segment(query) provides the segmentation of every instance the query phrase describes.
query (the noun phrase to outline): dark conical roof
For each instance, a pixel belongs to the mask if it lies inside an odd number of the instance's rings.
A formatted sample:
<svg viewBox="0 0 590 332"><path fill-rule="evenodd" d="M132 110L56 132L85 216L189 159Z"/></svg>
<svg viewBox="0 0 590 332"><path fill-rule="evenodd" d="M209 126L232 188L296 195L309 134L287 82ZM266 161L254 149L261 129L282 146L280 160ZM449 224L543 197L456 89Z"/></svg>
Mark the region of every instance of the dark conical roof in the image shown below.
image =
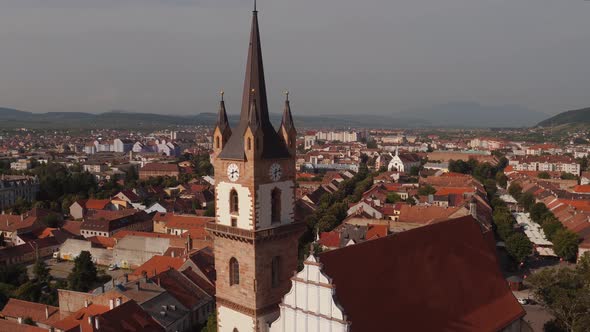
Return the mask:
<svg viewBox="0 0 590 332"><path fill-rule="evenodd" d="M282 119L281 126L285 128L285 130L289 131L295 128L290 107L290 102L288 97L289 95L287 91L284 109Z"/></svg>
<svg viewBox="0 0 590 332"><path fill-rule="evenodd" d="M229 129L229 123L226 111L225 104L223 97L223 93L222 92L222 97L220 101L220 104L218 112L216 127L218 127L222 133L227 129Z"/></svg>
<svg viewBox="0 0 590 332"><path fill-rule="evenodd" d="M256 117L261 130L262 140L262 158L289 158L289 153L286 147L281 141L277 133L270 122L269 116L265 82L257 12L255 9L253 13L250 40L244 85L240 122L219 157L223 159L245 159L243 135L248 127L251 117L250 112L252 99L256 104L254 108L256 114L252 114Z"/></svg>

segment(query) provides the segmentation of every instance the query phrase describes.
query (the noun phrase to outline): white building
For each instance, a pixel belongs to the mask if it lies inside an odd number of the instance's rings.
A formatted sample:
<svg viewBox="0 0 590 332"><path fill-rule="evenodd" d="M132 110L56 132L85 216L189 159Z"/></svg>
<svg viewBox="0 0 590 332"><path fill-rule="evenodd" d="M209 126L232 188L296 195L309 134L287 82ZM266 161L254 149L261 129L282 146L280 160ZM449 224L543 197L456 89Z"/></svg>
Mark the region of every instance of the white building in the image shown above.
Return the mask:
<svg viewBox="0 0 590 332"><path fill-rule="evenodd" d="M27 159L19 159L18 161L14 162L11 163L10 166L11 169L20 171L23 170L27 170L31 168L31 161Z"/></svg>
<svg viewBox="0 0 590 332"><path fill-rule="evenodd" d="M280 306L280 318L271 324L270 332L322 332L326 331L335 332L345 332L349 331L350 324L347 320L340 305L337 303L334 297L335 290L330 279L321 270L321 265L312 254L304 262L303 270L295 276L291 278L292 286L291 290L285 296Z"/></svg>

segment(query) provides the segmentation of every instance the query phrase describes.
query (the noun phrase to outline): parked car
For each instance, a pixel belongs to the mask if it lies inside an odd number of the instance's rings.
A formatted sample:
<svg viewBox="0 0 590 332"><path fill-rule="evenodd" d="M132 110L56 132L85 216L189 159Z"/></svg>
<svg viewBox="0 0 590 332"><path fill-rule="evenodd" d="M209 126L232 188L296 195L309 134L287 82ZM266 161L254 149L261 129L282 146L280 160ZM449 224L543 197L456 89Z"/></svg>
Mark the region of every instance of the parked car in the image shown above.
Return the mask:
<svg viewBox="0 0 590 332"><path fill-rule="evenodd" d="M527 299L521 298L517 298L518 302L522 305L524 305L529 304L529 300Z"/></svg>

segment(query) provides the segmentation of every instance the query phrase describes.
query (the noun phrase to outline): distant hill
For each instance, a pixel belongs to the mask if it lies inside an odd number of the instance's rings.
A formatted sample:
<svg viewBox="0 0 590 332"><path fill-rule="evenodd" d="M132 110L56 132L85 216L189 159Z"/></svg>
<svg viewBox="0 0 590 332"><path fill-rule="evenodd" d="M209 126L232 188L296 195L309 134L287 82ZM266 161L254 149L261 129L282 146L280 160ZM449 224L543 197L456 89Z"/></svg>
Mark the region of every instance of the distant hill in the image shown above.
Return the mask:
<svg viewBox="0 0 590 332"><path fill-rule="evenodd" d="M552 127L556 126L573 124L577 125L582 124L590 125L590 107L576 110L565 111L543 121L539 122L537 126L546 127Z"/></svg>
<svg viewBox="0 0 590 332"><path fill-rule="evenodd" d="M295 111L295 122L298 127L315 128L321 127L344 128L348 127L383 128L485 128L496 127L514 127L531 126L547 117L547 115L516 106L485 106L475 103L450 103L423 109L417 109L405 112L382 115L366 114L362 112L355 114L334 114L300 115ZM129 129L154 128L182 125L213 125L216 120L216 113L202 113L184 116L120 111L113 111L97 114L78 112L61 112L33 113L7 108L0 108L0 128L48 128L53 129L76 128L84 129L101 128L125 128ZM271 121L277 127L281 120L281 114L270 113ZM240 118L237 114L230 114L229 119L234 126Z"/></svg>
<svg viewBox="0 0 590 332"><path fill-rule="evenodd" d="M428 120L433 126L446 127L526 127L531 126L547 117L547 114L531 110L518 106L507 105L501 106L485 106L477 103L467 102L456 102L438 105L424 109L420 109L409 112L412 116Z"/></svg>

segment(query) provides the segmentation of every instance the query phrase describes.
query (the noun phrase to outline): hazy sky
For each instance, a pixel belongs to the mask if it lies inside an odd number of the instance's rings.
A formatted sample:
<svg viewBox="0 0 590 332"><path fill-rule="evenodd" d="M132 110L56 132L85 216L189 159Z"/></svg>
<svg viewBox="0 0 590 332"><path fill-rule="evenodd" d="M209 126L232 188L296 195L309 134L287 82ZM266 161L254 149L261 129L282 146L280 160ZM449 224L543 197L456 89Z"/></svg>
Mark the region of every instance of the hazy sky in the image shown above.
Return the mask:
<svg viewBox="0 0 590 332"><path fill-rule="evenodd" d="M281 112L282 91L287 88L291 91L294 114L331 113L389 113L454 101L473 101L488 105L516 104L548 113L590 106L590 0L259 0L262 42L271 112ZM114 109L175 114L216 112L219 89L225 89L229 113L238 112L246 58L252 0L0 0L0 105L36 112L59 111L103 112Z"/></svg>

